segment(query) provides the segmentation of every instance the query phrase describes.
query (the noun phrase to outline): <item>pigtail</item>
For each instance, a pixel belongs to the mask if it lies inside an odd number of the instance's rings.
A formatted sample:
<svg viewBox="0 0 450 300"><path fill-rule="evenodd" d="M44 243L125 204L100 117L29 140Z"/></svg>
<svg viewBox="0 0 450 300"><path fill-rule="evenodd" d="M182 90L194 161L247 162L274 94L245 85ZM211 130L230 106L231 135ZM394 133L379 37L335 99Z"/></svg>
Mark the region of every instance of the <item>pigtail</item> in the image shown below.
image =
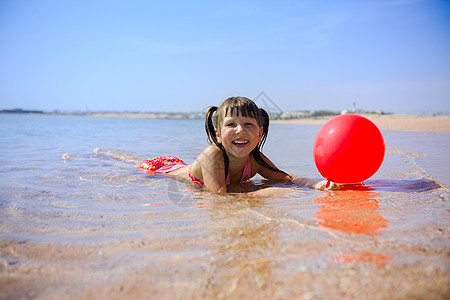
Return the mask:
<svg viewBox="0 0 450 300"><path fill-rule="evenodd" d="M263 131L259 148L260 148L261 151L263 147L267 138L269 130L269 124L270 118L266 110L260 108L261 118L261 124L263 128Z"/></svg>
<svg viewBox="0 0 450 300"><path fill-rule="evenodd" d="M213 113L217 111L218 107L214 106L211 106L206 113L205 120L205 130L207 134L208 142L212 144L213 143L217 145L218 145L217 137L216 134L216 130L214 126L213 119Z"/></svg>
<svg viewBox="0 0 450 300"><path fill-rule="evenodd" d="M213 118L214 112L216 112L218 108L219 107L213 106L208 109L208 110L205 117L205 130L207 134L208 140L209 143L214 144L219 147L223 154L224 160L225 173L225 177L226 179L228 175L229 163L229 159L227 154L226 153L225 149L222 144L218 142L217 138L216 129L214 125Z"/></svg>
<svg viewBox="0 0 450 300"><path fill-rule="evenodd" d="M270 118L268 114L264 109L260 108L261 124L263 131L261 138L261 141L257 146L252 152L255 159L259 164L273 171L279 172L284 174L290 177L292 177L291 175L279 169L273 167L268 164L263 158L263 155L265 158L265 156L261 151L266 140L268 135L269 126Z"/></svg>

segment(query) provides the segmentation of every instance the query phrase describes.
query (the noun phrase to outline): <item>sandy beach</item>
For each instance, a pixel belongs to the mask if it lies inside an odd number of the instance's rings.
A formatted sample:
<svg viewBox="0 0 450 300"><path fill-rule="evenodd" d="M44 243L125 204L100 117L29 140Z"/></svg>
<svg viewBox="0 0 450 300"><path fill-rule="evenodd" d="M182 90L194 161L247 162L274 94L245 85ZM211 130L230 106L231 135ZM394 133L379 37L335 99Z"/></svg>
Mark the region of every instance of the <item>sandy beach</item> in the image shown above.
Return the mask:
<svg viewBox="0 0 450 300"><path fill-rule="evenodd" d="M366 114L365 116L377 125L380 129L391 130L421 131L432 131L450 133L450 117L446 116L423 116L403 114L388 114L384 115L378 114ZM323 118L311 118L287 120L276 120L272 123L278 123L312 125L322 125L332 117L325 117Z"/></svg>

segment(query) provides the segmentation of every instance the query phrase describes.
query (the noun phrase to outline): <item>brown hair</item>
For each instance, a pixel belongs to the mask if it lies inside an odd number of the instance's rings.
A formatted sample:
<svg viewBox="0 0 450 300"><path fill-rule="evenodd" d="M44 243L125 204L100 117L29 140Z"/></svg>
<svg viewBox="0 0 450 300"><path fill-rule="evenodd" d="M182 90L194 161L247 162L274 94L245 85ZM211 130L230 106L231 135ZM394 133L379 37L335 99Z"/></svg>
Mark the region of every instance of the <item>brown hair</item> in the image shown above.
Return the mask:
<svg viewBox="0 0 450 300"><path fill-rule="evenodd" d="M213 106L208 109L205 119L205 128L209 143L213 143L221 149L224 157L225 171L225 178L227 177L229 164L228 156L222 144L217 141L217 131L222 127L223 119L227 116L240 114L245 117L250 117L255 119L259 126L263 128L263 132L261 137L261 141L257 145L252 151L252 153L256 161L261 165L271 170L283 173L289 176L291 176L283 171L269 165L263 158L264 155L261 150L267 138L269 127L269 115L264 109L260 108L250 99L243 97L230 97L221 103L219 107Z"/></svg>

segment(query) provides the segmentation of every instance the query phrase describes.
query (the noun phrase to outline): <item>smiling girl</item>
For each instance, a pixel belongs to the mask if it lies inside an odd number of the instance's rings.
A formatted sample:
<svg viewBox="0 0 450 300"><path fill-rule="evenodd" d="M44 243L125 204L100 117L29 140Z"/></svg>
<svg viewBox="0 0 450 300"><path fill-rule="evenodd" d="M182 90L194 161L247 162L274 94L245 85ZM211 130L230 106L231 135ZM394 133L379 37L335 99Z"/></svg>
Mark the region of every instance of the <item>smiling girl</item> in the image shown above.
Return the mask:
<svg viewBox="0 0 450 300"><path fill-rule="evenodd" d="M236 185L248 180L257 174L267 179L291 182L301 186L305 186L321 190L328 189L337 189L336 185L332 183L326 188L327 181L318 181L301 177L294 177L276 167L261 151L267 137L269 125L269 117L266 111L257 107L255 103L246 97L232 97L227 99L218 107L213 106L206 113L205 127L210 145L206 147L192 164L188 165L178 158L170 156L157 157L143 161L140 165L141 169L151 174L167 174L172 177L192 181L196 184L204 186L212 192L226 193L231 185Z"/></svg>

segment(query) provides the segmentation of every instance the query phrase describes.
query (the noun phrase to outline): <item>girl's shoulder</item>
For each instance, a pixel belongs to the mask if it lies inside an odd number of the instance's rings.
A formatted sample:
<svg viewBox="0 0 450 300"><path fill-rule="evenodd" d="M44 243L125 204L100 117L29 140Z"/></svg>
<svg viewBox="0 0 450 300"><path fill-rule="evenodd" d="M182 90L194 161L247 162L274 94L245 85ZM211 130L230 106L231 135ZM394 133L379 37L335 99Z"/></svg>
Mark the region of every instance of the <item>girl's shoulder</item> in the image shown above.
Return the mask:
<svg viewBox="0 0 450 300"><path fill-rule="evenodd" d="M203 174L207 173L211 174L211 170L217 170L224 169L224 163L223 154L221 150L215 145L209 145L203 150L197 158L192 164L190 169L191 175L199 179L204 179Z"/></svg>
<svg viewBox="0 0 450 300"><path fill-rule="evenodd" d="M223 153L221 149L218 146L214 145L209 145L203 150L199 156L199 158L201 158L205 160L212 160L221 159L223 162Z"/></svg>
<svg viewBox="0 0 450 300"><path fill-rule="evenodd" d="M220 164L223 164L224 162L223 154L220 148L215 145L209 145L204 149L193 163L192 165L192 169L195 170L201 169L201 166L208 166Z"/></svg>

